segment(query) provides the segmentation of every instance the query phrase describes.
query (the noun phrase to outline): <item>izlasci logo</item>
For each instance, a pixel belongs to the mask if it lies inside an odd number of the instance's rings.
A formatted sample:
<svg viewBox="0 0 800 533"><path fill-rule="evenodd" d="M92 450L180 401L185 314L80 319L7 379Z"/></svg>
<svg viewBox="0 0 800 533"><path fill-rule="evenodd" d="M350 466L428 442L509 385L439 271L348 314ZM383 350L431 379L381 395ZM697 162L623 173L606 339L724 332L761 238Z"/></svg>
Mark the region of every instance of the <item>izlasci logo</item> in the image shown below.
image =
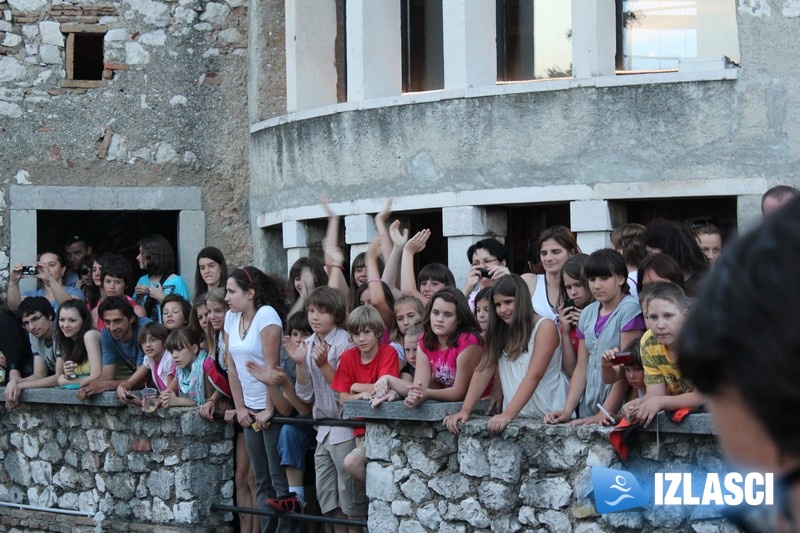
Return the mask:
<svg viewBox="0 0 800 533"><path fill-rule="evenodd" d="M649 500L633 474L625 471L594 466L592 470L592 481L595 499L595 505L598 512L602 514L616 512L647 505Z"/></svg>

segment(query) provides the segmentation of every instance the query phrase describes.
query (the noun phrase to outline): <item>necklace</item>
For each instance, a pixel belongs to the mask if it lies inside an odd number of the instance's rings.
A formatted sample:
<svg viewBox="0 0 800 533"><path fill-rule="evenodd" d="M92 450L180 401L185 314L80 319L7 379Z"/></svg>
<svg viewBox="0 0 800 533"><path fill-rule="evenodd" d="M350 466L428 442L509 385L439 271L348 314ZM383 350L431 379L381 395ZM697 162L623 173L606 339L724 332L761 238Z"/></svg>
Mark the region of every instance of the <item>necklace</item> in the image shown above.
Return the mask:
<svg viewBox="0 0 800 533"><path fill-rule="evenodd" d="M244 339L247 335L252 324L252 318L250 319L250 323L245 328L244 325L244 314L242 314L242 317L240 321L240 338Z"/></svg>

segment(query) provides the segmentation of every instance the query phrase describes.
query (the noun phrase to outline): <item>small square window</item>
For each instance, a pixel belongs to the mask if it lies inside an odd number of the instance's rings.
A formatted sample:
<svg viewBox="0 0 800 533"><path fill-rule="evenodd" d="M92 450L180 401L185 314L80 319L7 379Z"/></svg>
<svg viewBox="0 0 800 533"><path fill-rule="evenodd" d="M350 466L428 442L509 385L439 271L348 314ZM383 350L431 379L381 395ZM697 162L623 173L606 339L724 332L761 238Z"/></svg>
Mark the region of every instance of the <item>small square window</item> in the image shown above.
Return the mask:
<svg viewBox="0 0 800 533"><path fill-rule="evenodd" d="M107 30L106 26L75 24L63 24L61 29L66 36L66 79L62 81L62 87L81 88L106 87L108 83L104 76L104 38Z"/></svg>

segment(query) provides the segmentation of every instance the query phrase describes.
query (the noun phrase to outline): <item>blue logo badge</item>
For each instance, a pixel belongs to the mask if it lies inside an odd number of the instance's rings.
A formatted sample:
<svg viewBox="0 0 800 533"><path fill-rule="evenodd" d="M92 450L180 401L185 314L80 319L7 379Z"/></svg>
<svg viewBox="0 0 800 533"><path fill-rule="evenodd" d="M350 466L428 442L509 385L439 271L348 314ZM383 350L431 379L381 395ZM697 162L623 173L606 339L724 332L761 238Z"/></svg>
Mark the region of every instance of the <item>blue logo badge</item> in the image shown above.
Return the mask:
<svg viewBox="0 0 800 533"><path fill-rule="evenodd" d="M594 466L592 470L592 481L596 508L599 513L603 514L621 511L647 505L648 499L635 477L630 472Z"/></svg>

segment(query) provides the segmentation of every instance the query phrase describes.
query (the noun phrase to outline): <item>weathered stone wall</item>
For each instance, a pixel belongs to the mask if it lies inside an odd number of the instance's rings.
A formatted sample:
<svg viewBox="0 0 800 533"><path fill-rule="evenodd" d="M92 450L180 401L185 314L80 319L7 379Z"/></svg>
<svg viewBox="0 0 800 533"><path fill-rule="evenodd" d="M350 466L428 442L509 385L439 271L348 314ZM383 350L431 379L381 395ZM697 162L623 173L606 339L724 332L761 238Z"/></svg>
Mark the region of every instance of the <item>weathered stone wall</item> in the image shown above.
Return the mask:
<svg viewBox="0 0 800 533"><path fill-rule="evenodd" d="M670 423L662 413L659 418L660 435L654 429L638 432L639 442L634 444L626 466L620 462L608 439L610 428L559 426L548 426L536 421L514 421L500 436L491 436L486 432L487 418L479 416L467 422L458 436L449 433L441 422L443 415L458 409L458 404L431 405L420 412L410 411L398 404L370 413L368 405L345 406L346 416L365 416L385 423L367 424L367 494L370 501L369 526L371 533L402 531L417 532L429 531L452 532L481 531L504 532L531 531L572 532L608 532L628 528L645 532L667 530L692 531L715 531L731 525L720 518L719 509L697 506L657 507L651 504L643 509L600 515L596 512L592 492L591 466L599 466L627 470L635 474L645 492L652 495L653 472L726 472L726 466L710 429L708 414L692 415L679 425Z"/></svg>
<svg viewBox="0 0 800 533"><path fill-rule="evenodd" d="M7 269L9 183L40 185L201 187L206 221L207 242L221 248L232 264L246 263L251 256L248 204L247 36L248 32L248 0L130 0L90 1L0 0L0 217L0 269ZM63 32L67 24L105 25L104 58L106 88L64 87L67 44Z"/></svg>
<svg viewBox="0 0 800 533"><path fill-rule="evenodd" d="M104 393L88 404L77 400L73 390L24 390L23 403L13 412L0 407L0 456L3 466L0 476L0 501L50 508L77 510L90 514L91 519L39 513L35 518L0 506L0 523L35 530L52 519L72 524L72 531L93 531L86 521L98 523L107 530L125 531L165 524L185 531L203 527L217 531L229 530L230 515L210 511L211 503L233 504L233 430L230 425L208 422L198 416L196 408L173 408L146 415L140 409L120 404L112 392ZM58 404L31 401L64 402ZM27 518L35 521L21 524Z"/></svg>

